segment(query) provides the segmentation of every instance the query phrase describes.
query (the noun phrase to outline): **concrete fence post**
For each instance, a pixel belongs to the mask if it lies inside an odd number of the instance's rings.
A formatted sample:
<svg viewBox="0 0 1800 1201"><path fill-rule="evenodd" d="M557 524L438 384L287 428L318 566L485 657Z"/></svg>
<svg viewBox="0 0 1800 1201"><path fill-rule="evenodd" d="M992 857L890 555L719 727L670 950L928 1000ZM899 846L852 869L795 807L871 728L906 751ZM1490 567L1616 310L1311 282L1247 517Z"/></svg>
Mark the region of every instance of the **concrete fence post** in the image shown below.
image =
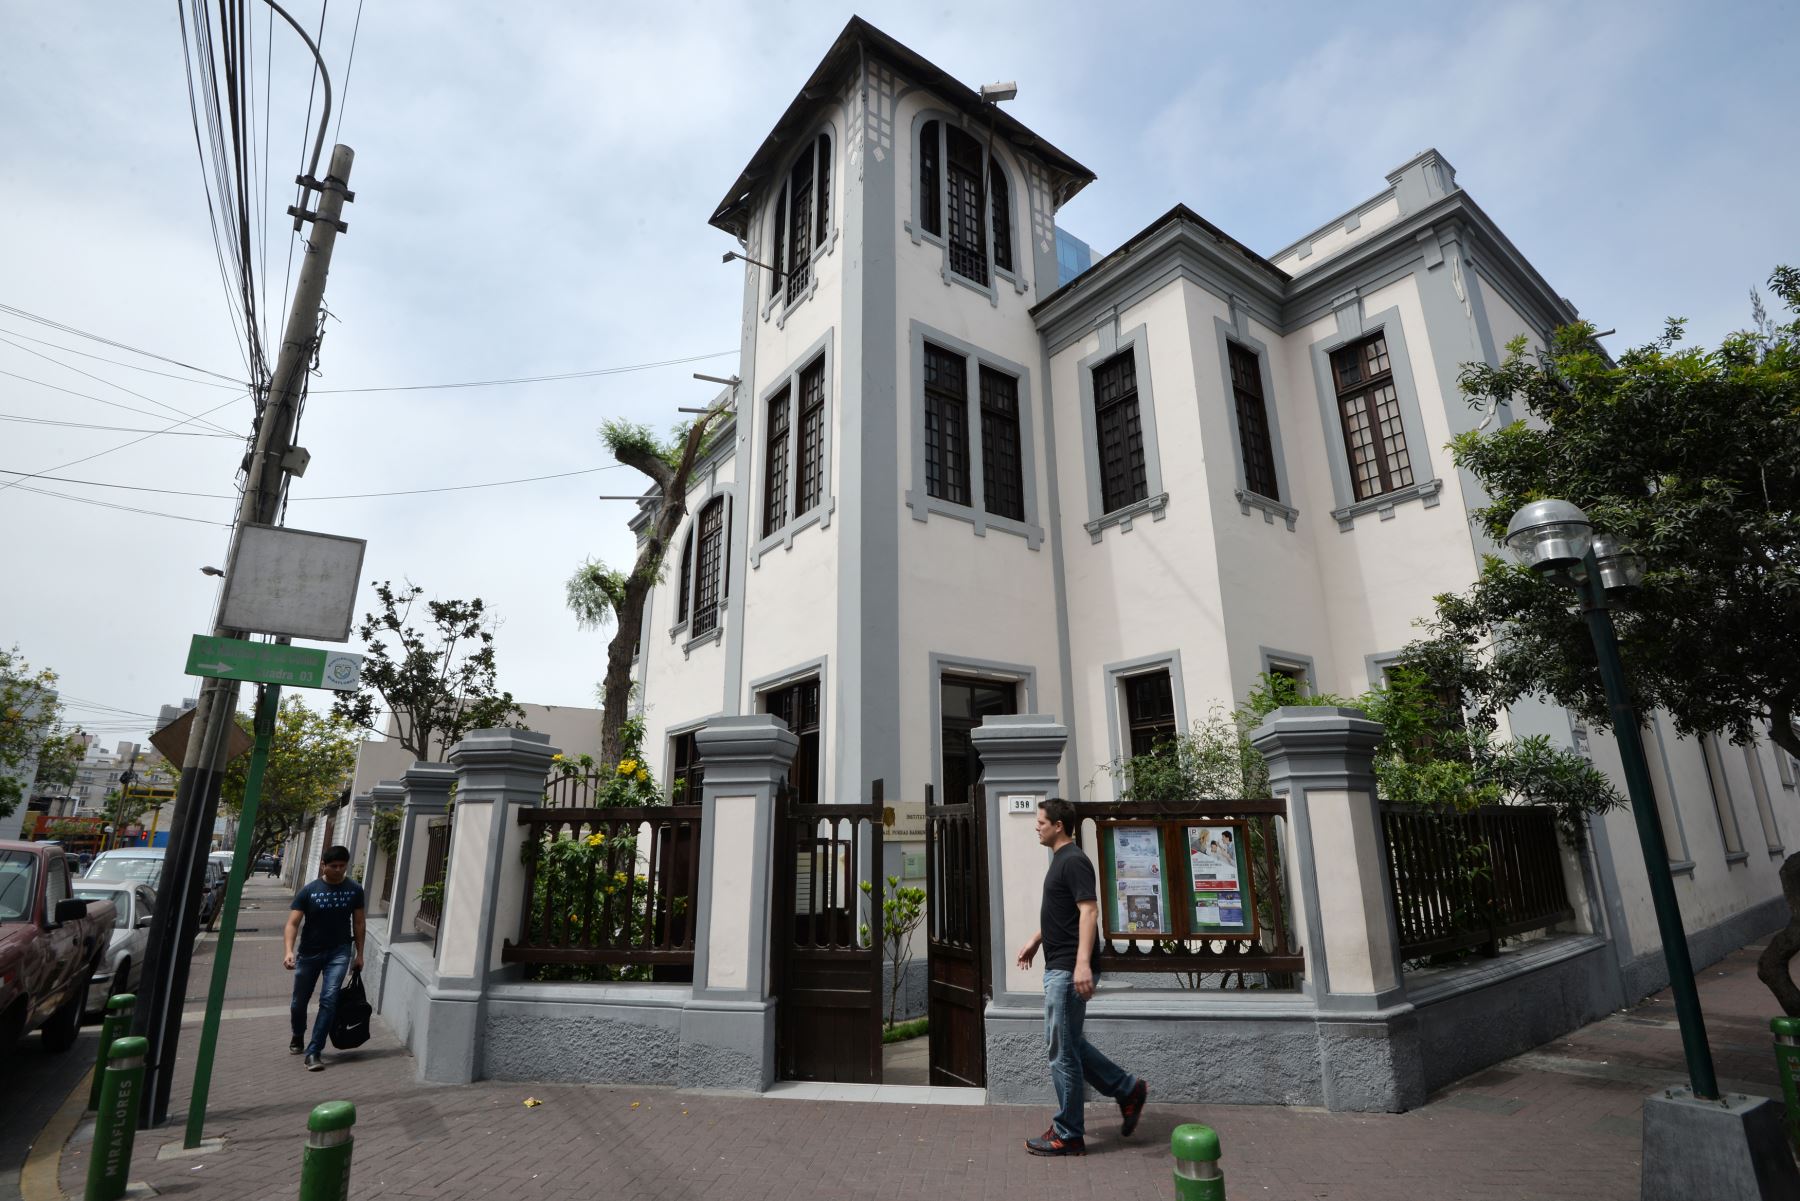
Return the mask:
<svg viewBox="0 0 1800 1201"><path fill-rule="evenodd" d="M1288 801L1284 856L1296 932L1306 956L1302 990L1315 1002L1324 1098L1332 1110L1401 1111L1424 1103L1426 1093L1417 1022L1405 995L1387 857L1373 772L1373 755L1383 736L1382 728L1355 709L1301 706L1278 709L1252 734L1252 745L1268 760L1271 793Z"/></svg>
<svg viewBox="0 0 1800 1201"><path fill-rule="evenodd" d="M762 714L715 719L695 736L703 772L700 865L695 897L695 959L692 997L681 1016L679 1079L683 1087L717 1087L764 1090L775 1076L775 1003L770 994L771 906L773 898L773 841L778 819L777 796L798 748L798 740L777 717Z"/></svg>
<svg viewBox="0 0 1800 1201"><path fill-rule="evenodd" d="M406 795L405 787L393 781L376 784L370 791L371 805L370 831L363 879L370 916L385 915L397 897L388 885L398 865L398 845L390 851L377 847L374 835L375 823L385 813L403 811ZM382 898L384 891L389 893L390 901L384 902Z"/></svg>
<svg viewBox="0 0 1800 1201"><path fill-rule="evenodd" d="M428 823L444 816L457 777L454 769L445 765L418 761L403 774L400 784L403 790L402 819L391 904L389 910L388 945L423 937L412 928L419 909L418 890L423 882L424 858L429 839Z"/></svg>
<svg viewBox="0 0 1800 1201"><path fill-rule="evenodd" d="M372 812L372 799L370 794L352 795L349 807L343 819L348 826L340 840L351 852L351 862L353 869L359 867L363 869L360 878L367 888L367 866L366 861Z"/></svg>

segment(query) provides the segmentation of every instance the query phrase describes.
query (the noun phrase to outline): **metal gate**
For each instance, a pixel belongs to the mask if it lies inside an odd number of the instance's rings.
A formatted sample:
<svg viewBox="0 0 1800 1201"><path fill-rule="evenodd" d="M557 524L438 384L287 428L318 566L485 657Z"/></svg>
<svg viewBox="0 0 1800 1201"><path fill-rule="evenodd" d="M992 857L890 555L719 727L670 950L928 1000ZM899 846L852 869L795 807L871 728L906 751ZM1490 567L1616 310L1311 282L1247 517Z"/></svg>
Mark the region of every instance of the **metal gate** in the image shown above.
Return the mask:
<svg viewBox="0 0 1800 1201"><path fill-rule="evenodd" d="M985 1054L984 1007L991 990L986 913L987 881L983 806L973 800L974 789L958 804L934 804L928 785L926 811L929 1078L931 1085L985 1087Z"/></svg>
<svg viewBox="0 0 1800 1201"><path fill-rule="evenodd" d="M777 1013L777 1074L781 1079L878 1084L881 1077L881 1002L880 905L861 890L862 881L881 881L883 818L880 781L876 782L872 803L807 804L791 788L783 788L776 803L776 902L772 933Z"/></svg>

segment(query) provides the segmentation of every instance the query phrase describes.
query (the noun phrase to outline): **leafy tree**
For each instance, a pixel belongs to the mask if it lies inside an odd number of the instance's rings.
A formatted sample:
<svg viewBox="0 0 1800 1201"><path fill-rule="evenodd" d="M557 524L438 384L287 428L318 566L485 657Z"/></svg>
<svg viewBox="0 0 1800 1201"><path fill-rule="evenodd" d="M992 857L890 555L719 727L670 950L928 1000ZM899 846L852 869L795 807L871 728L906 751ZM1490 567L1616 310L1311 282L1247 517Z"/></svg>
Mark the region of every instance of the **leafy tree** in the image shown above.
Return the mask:
<svg viewBox="0 0 1800 1201"><path fill-rule="evenodd" d="M365 643L367 656L358 692L338 694L333 712L357 727L373 731L384 708L395 716L396 739L419 760L428 760L475 729L523 726L524 714L509 692L499 691L491 622L482 599L425 601L428 623L422 629L412 624L414 607L424 590L412 584L397 589L385 580L374 584L381 612L367 614L355 633Z"/></svg>
<svg viewBox="0 0 1800 1201"><path fill-rule="evenodd" d="M582 629L599 629L611 621L617 628L609 644L607 666L602 686L601 760L615 763L623 757L621 733L628 713L632 688L631 665L641 630L644 607L652 587L658 582L667 548L686 513L686 498L692 470L708 449L716 421L725 411L716 406L693 422L676 429L670 441L662 442L645 426L617 420L607 421L599 434L619 463L635 468L651 479L653 512L630 572L622 572L591 558L575 571L566 584L566 600Z"/></svg>
<svg viewBox="0 0 1800 1201"><path fill-rule="evenodd" d="M16 647L0 650L0 818L14 813L34 775L34 764L40 762L47 742L57 736L61 712L54 690L56 675L48 669L33 670Z"/></svg>
<svg viewBox="0 0 1800 1201"><path fill-rule="evenodd" d="M251 859L284 844L301 829L308 817L338 800L354 772L359 739L355 727L337 712L318 713L308 708L300 698L290 695L282 703L273 728L268 761L263 775L254 830L249 832ZM251 754L235 756L227 765L219 799L222 809L235 817L242 813ZM245 734L254 737L253 717L240 711L234 718Z"/></svg>
<svg viewBox="0 0 1800 1201"><path fill-rule="evenodd" d="M891 1031L896 1027L899 1000L904 988L908 966L913 959L912 936L926 917L926 893L924 889L903 885L899 877L890 875L885 878L881 934L882 956L889 968L889 991L886 1027ZM870 941L870 927L865 923L860 926L861 942L866 946ZM873 885L864 879L859 886L865 896L873 897Z"/></svg>
<svg viewBox="0 0 1800 1201"><path fill-rule="evenodd" d="M1555 495L1580 505L1601 528L1644 556L1648 572L1627 606L1614 612L1628 681L1639 712L1666 711L1684 736L1722 734L1743 745L1767 735L1790 754L1800 755L1800 321L1777 325L1758 306L1754 329L1726 337L1716 351L1681 346L1682 321L1671 320L1659 340L1609 360L1585 323L1558 330L1546 351L1529 356L1521 339L1500 366L1468 365L1462 373L1462 388L1476 406L1508 403L1527 417L1495 430L1460 435L1452 445L1455 461L1480 480L1492 502L1474 515L1490 537L1501 538L1514 511L1528 501ZM1566 592L1516 565L1491 555L1469 590L1438 597L1428 639L1410 648L1409 657L1436 681L1456 684L1489 717L1520 697L1545 694L1599 728L1610 728L1610 716L1587 629ZM1758 969L1788 1013L1800 1015L1800 990L1790 980L1787 963L1800 949L1800 920L1773 940ZM1769 286L1792 316L1800 317L1800 272L1784 267L1772 273ZM1800 912L1800 863L1790 858L1780 873L1791 907Z"/></svg>
<svg viewBox="0 0 1800 1201"><path fill-rule="evenodd" d="M78 729L55 732L45 737L39 748L34 790L41 793L67 789L75 783L87 746L83 733Z"/></svg>

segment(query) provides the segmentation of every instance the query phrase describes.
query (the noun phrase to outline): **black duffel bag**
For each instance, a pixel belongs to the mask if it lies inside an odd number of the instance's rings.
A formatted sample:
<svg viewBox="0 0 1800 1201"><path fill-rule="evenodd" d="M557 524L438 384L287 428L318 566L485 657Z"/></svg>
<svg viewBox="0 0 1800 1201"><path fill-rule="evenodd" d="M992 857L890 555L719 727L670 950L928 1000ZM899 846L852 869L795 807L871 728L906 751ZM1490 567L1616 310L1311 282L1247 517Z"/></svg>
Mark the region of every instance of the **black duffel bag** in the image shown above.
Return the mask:
<svg viewBox="0 0 1800 1201"><path fill-rule="evenodd" d="M353 970L350 977L340 988L335 1019L329 1035L332 1045L341 1050L358 1048L370 1039L373 1009L368 1001L359 970Z"/></svg>

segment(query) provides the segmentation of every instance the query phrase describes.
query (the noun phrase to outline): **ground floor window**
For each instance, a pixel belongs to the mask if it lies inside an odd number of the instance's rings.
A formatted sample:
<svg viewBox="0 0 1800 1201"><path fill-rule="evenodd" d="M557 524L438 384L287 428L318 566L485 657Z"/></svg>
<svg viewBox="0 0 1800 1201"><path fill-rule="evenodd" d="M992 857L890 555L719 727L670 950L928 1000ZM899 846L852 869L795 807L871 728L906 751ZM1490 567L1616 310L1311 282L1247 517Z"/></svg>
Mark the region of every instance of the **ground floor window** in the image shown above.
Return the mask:
<svg viewBox="0 0 1800 1201"><path fill-rule="evenodd" d="M822 763L820 749L820 680L816 677L809 677L763 694L763 711L782 720L799 739L799 746L790 769L789 782L800 803L815 804L820 802Z"/></svg>
<svg viewBox="0 0 1800 1201"><path fill-rule="evenodd" d="M1018 687L1017 682L986 680L945 675L941 681L941 767L942 794L934 799L939 803L956 804L969 802L972 789L980 778L980 759L971 734L988 716L1017 714L1018 710Z"/></svg>

